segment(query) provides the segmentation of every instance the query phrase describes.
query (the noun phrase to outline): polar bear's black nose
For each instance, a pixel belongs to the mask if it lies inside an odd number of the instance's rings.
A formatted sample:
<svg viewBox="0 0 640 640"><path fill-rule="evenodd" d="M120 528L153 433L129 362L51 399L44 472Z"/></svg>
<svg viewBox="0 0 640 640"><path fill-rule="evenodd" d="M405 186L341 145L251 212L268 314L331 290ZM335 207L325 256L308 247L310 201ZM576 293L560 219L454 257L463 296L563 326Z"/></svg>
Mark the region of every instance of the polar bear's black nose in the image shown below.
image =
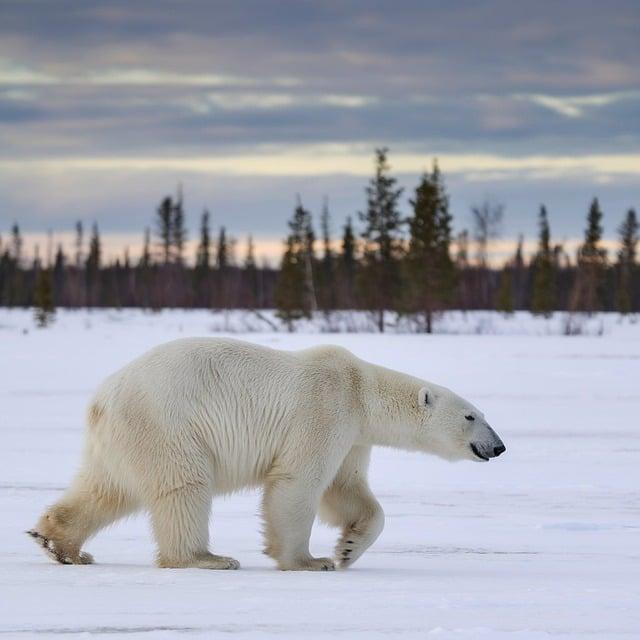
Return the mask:
<svg viewBox="0 0 640 640"><path fill-rule="evenodd" d="M494 447L493 453L495 458L496 457L500 455L505 452L506 448L502 443L501 445Z"/></svg>

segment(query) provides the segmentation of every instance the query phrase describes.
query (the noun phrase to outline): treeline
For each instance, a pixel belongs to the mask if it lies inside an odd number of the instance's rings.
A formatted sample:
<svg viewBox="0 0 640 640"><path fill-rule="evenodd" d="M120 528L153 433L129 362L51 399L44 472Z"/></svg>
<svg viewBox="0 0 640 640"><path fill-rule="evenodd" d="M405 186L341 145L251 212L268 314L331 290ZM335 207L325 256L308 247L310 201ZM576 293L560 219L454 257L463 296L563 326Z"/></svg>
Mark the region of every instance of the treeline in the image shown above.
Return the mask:
<svg viewBox="0 0 640 640"><path fill-rule="evenodd" d="M187 233L182 193L164 198L156 210L154 233L146 229L141 257L134 263L127 254L105 265L99 229L95 224L86 243L83 224L77 223L74 255L66 255L61 245L45 262L37 253L28 265L23 253L21 233L16 223L7 242L0 241L0 304L7 306L35 306L39 322L45 325L55 307L141 307L156 309L167 307L275 309L292 329L296 319L341 309L365 310L373 315L380 331L384 331L385 310L413 316L423 331L431 332L434 315L446 309L494 309L507 313L521 309L548 316L553 310L592 312L613 309L626 314L640 309L640 277L636 256L639 226L635 210L629 209L618 228L619 246L612 256L603 247L602 211L596 198L587 211L584 239L574 257L552 239L549 213L543 205L538 212L538 247L532 259L525 259L522 236L513 255L498 269L489 262L490 245L500 237L505 208L488 200L472 208L472 228L454 235L448 194L437 162L423 175L409 199L410 215L402 216L400 205L404 192L390 172L386 149L377 149L375 157L375 171L366 188L366 205L356 218L347 217L338 240L333 237L329 207L326 199L319 218L319 237L311 213L298 198L291 220L279 269L257 264L252 237L248 238L240 260L237 256L237 244L222 227L213 235L208 211L202 212L195 261L186 260Z"/></svg>

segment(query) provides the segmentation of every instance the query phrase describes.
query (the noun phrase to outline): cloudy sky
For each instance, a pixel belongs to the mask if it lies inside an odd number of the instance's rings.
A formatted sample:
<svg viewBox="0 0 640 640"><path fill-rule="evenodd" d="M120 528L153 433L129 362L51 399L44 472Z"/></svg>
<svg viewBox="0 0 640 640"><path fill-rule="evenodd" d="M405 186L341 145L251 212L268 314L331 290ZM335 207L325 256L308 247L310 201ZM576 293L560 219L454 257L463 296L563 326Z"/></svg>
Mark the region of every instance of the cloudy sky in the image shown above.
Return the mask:
<svg viewBox="0 0 640 640"><path fill-rule="evenodd" d="M33 238L50 228L63 240L77 219L99 224L111 252L130 244L133 252L161 197L183 183L192 238L203 206L210 208L215 226L223 224L239 239L253 232L264 253L273 253L298 195L315 212L327 194L337 232L345 217L361 210L374 147L388 145L392 167L409 194L420 174L436 155L447 180L457 229L470 225L469 206L488 196L506 205L505 240L521 232L533 238L538 204L546 202L557 240L579 237L589 200L598 194L605 210L606 234L612 236L627 207L640 207L640 6L637 0L569 0L526 3L509 0L323 1L130 1L0 0L0 233L5 237L14 220Z"/></svg>

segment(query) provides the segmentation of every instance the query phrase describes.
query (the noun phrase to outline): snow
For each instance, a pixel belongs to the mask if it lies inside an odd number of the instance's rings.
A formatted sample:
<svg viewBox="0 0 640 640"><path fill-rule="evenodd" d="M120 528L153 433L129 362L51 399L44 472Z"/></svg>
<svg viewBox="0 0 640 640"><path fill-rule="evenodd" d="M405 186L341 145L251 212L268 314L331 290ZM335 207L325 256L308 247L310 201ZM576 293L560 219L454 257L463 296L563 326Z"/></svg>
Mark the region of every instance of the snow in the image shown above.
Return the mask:
<svg viewBox="0 0 640 640"><path fill-rule="evenodd" d="M486 464L467 462L452 464L427 456L389 450L375 451L370 481L387 514L385 531L377 542L350 570L330 573L279 573L261 552L258 493L250 492L215 501L211 528L215 551L240 559L241 571L160 570L153 567L153 546L144 516L126 520L99 534L86 547L98 560L94 566L63 566L52 563L23 532L33 524L45 506L57 499L72 475L80 452L84 409L92 391L102 378L154 344L184 335L210 335L221 317L205 312L178 311L148 314L137 311L60 312L52 328L34 330L31 312L0 310L0 514L0 638L87 637L106 634L110 638L206 638L230 635L237 638L391 638L640 638L640 326L611 314L590 320L584 336L561 336L562 318L543 321L520 314L509 320L495 314L451 315L449 335L339 333L321 336L308 325L302 333L238 333L244 326L233 314L225 319L236 337L291 350L325 342L342 344L363 358L450 386L480 407L507 445L507 454ZM314 529L312 552L324 556L332 548L337 532L319 525ZM492 331L474 331L479 325L492 327Z"/></svg>

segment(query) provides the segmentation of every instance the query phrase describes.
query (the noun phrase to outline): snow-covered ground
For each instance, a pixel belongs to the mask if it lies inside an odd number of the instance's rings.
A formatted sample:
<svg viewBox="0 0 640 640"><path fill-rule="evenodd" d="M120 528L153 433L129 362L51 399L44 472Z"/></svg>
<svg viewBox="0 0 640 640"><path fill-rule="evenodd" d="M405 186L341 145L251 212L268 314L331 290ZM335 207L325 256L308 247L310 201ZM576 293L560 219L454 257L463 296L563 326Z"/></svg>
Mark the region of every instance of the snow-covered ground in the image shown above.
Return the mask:
<svg viewBox="0 0 640 640"><path fill-rule="evenodd" d="M233 335L277 348L297 349L326 341L344 345L363 358L450 386L479 406L507 444L507 454L486 464L448 463L422 455L386 450L376 451L372 466L372 485L388 516L382 536L352 569L330 573L281 573L262 554L256 492L215 500L212 530L215 550L241 560L241 571L159 570L152 566L153 548L146 520L142 516L120 523L88 543L98 565L63 566L52 563L23 532L33 524L45 505L56 499L71 477L80 451L84 406L100 379L152 345L184 335L210 335L216 323L206 312L61 312L51 329L35 330L30 312L0 310L0 638L107 636L111 638L202 638L230 636L241 638L383 638L640 638L640 325L611 316L599 318L595 325L603 335L561 336L521 313L510 323L495 314L487 321L504 335L418 335L250 333ZM313 531L312 552L326 556L337 533L320 525Z"/></svg>

